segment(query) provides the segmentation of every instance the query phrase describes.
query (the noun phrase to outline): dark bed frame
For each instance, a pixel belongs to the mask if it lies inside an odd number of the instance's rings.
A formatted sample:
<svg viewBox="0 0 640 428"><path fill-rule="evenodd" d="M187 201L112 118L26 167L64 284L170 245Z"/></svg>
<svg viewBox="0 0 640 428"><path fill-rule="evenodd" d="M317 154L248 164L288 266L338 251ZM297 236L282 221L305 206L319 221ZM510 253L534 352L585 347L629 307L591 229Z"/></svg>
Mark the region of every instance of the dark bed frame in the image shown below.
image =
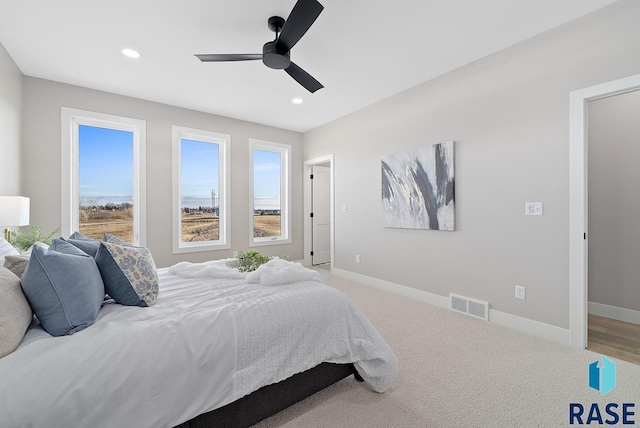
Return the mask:
<svg viewBox="0 0 640 428"><path fill-rule="evenodd" d="M353 374L358 381L363 381L352 364L337 364L324 362L311 369L293 376L275 384L265 386L225 406L200 415L174 428L242 428L249 427L266 418L275 414L284 409Z"/></svg>

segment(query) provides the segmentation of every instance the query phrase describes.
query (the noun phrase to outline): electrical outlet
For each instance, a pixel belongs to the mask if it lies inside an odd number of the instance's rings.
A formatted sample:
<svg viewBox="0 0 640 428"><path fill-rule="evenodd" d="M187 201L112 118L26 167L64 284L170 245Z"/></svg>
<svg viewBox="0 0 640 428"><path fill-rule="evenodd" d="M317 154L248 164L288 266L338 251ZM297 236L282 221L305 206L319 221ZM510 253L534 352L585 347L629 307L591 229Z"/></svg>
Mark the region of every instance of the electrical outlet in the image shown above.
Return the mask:
<svg viewBox="0 0 640 428"><path fill-rule="evenodd" d="M238 251L233 251L233 257L236 258L238 257Z"/></svg>
<svg viewBox="0 0 640 428"><path fill-rule="evenodd" d="M347 213L347 205L343 205L343 213Z"/></svg>
<svg viewBox="0 0 640 428"><path fill-rule="evenodd" d="M525 207L525 215L530 216L542 216L543 214L543 203L541 202L526 202Z"/></svg>
<svg viewBox="0 0 640 428"><path fill-rule="evenodd" d="M515 298L525 300L526 298L526 289L524 286L520 286L516 285L515 288Z"/></svg>
<svg viewBox="0 0 640 428"><path fill-rule="evenodd" d="M356 255L355 258L356 263L360 263L360 255Z"/></svg>

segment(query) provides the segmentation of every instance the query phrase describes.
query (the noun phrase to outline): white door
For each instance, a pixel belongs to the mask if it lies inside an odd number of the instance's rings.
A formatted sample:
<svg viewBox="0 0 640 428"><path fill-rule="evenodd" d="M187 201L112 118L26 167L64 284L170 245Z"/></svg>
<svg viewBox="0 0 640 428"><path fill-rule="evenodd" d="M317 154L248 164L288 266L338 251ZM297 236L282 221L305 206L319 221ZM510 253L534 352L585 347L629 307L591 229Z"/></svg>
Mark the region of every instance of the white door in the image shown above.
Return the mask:
<svg viewBox="0 0 640 428"><path fill-rule="evenodd" d="M331 262L330 235L330 168L321 166L314 165L312 168L312 205L311 209L312 217L312 265L327 263Z"/></svg>

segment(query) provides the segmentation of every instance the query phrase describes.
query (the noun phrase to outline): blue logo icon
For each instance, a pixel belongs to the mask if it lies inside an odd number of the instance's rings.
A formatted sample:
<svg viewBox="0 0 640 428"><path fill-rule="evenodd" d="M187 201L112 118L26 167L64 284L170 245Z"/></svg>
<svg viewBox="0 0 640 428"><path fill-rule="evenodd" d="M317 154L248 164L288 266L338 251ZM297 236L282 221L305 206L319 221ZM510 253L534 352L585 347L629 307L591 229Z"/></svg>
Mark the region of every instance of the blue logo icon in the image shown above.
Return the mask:
<svg viewBox="0 0 640 428"><path fill-rule="evenodd" d="M616 364L612 361L604 356L601 356L602 365L598 367L600 361L595 361L589 365L589 387L590 387L601 392L602 396L613 390L616 386Z"/></svg>

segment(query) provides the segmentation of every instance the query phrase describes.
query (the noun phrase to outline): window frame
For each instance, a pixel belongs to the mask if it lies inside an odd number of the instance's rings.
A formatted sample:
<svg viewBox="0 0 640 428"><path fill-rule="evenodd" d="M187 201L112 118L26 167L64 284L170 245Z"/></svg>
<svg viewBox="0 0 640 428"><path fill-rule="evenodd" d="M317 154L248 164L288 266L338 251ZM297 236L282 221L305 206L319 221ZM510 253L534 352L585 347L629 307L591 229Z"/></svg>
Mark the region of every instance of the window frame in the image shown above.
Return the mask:
<svg viewBox="0 0 640 428"><path fill-rule="evenodd" d="M291 234L291 209L292 165L291 161L292 157L292 146L288 144L279 143L249 138L249 187L250 185L249 194L250 218L249 225L249 247L288 244L292 243ZM254 150L266 151L280 153L281 165L280 178L281 232L280 236L258 238L254 237Z"/></svg>
<svg viewBox="0 0 640 428"><path fill-rule="evenodd" d="M172 181L173 187L172 198L173 254L231 249L230 192L230 152L231 136L227 134L172 125ZM219 192L218 197L219 239L215 241L211 240L207 241L185 242L181 241L181 204L182 174L181 145L183 139L218 145L218 176Z"/></svg>
<svg viewBox="0 0 640 428"><path fill-rule="evenodd" d="M132 132L133 138L133 221L134 246L146 246L146 121L137 119L70 108L61 107L61 234L65 237L70 235L75 231L79 230L79 127L83 125Z"/></svg>

